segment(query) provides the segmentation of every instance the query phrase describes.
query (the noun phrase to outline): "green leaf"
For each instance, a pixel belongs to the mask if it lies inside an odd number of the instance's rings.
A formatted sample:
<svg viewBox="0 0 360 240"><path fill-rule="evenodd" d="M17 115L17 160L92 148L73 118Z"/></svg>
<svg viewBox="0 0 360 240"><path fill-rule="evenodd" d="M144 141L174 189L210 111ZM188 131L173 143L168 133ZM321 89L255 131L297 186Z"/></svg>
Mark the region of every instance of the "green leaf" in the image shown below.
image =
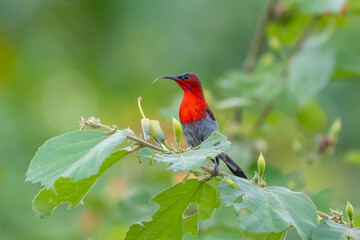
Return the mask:
<svg viewBox="0 0 360 240"><path fill-rule="evenodd" d="M236 97L232 97L218 102L217 108L220 109L226 109L238 107L242 107L246 106L251 105L251 101L249 99L245 98Z"/></svg>
<svg viewBox="0 0 360 240"><path fill-rule="evenodd" d="M27 173L26 181L30 181L34 183L39 182L47 188L53 188L56 180L60 178L69 178L75 182L79 180L87 178L98 173L101 166L105 159L111 155L115 148L125 140L127 135L133 135L133 132L129 129L123 129L109 136L107 133L99 131L76 131L55 137L45 142L45 144L39 148L31 163Z"/></svg>
<svg viewBox="0 0 360 240"><path fill-rule="evenodd" d="M360 228L350 228L342 224L327 220L322 220L318 226L314 231L312 235L312 239L315 240L347 240L349 239L360 240Z"/></svg>
<svg viewBox="0 0 360 240"><path fill-rule="evenodd" d="M360 60L359 56L360 52L360 44L358 44L358 40L360 37L360 31L358 31L358 27L360 23L360 17L350 16L346 18L346 24L342 27L337 29L325 45L326 48L331 50L335 52L336 56L336 66L335 77L349 77L353 76L358 78L350 78L353 79L359 79L360 73Z"/></svg>
<svg viewBox="0 0 360 240"><path fill-rule="evenodd" d="M324 88L329 81L332 75L334 69L335 61L335 57L333 53L329 50L321 50L321 44L317 43L310 43L313 44L301 50L298 55L293 58L290 64L289 73L289 82L288 86L290 93L296 97L297 101L300 105L304 105L308 100L316 96L319 91Z"/></svg>
<svg viewBox="0 0 360 240"><path fill-rule="evenodd" d="M285 19L282 21L270 21L267 31L270 37L278 39L281 43L281 44L289 47L294 46L300 36L302 32L298 29L304 29L309 20L310 20L311 16L306 15L302 14L298 14L294 10L294 8L290 8L287 13Z"/></svg>
<svg viewBox="0 0 360 240"><path fill-rule="evenodd" d="M147 159L151 165L153 161L153 153L151 149L147 147L143 148L141 148L139 152L139 157L140 161L143 159Z"/></svg>
<svg viewBox="0 0 360 240"><path fill-rule="evenodd" d="M54 189L47 189L46 187L40 191L40 193L34 198L33 203L33 210L37 216L44 218L48 218L52 213L57 206L63 203L69 203L69 209L73 208L81 202L100 176L116 162L123 157L127 155L129 151L123 149L116 152L110 155L103 163L98 173L88 178L80 180L74 183L70 178L60 178L56 181L54 185Z"/></svg>
<svg viewBox="0 0 360 240"><path fill-rule="evenodd" d="M242 240L242 238L239 238L239 234L237 232L235 233L232 231L228 229L220 229L216 231L212 230L208 232L210 233L205 232L203 235L202 230L202 228L199 232L198 236L193 236L189 234L186 234L183 239L184 240L218 240L222 239L226 240L231 239L235 239Z"/></svg>
<svg viewBox="0 0 360 240"><path fill-rule="evenodd" d="M245 105L253 103L251 100L259 100L267 102L273 99L280 94L283 89L283 79L278 68L274 67L271 71L267 71L259 73L255 73L251 75L238 72L233 72L224 79L220 80L219 87L224 89L228 89L233 91L234 89L239 91L241 95L241 98L232 99L228 100L225 104L234 105Z"/></svg>
<svg viewBox="0 0 360 240"><path fill-rule="evenodd" d="M297 2L299 5L302 12L307 13L314 14L312 13L317 13L319 14L327 12L330 13L341 13L341 12L343 5L348 1L346 0L287 0L290 2Z"/></svg>
<svg viewBox="0 0 360 240"><path fill-rule="evenodd" d="M241 239L252 240L284 240L288 229L283 230L285 231L279 232L261 233L249 233L244 231L239 235L243 238Z"/></svg>
<svg viewBox="0 0 360 240"><path fill-rule="evenodd" d="M292 226L295 227L298 233L302 239L309 239L317 224L317 219L316 208L312 201L305 195L297 192L293 192L286 188L282 187L273 186L262 188L247 180L238 177L230 176L222 181L219 186L220 188L220 196L223 203L227 206L233 206L239 214L238 220L238 224L240 228L249 233L272 233L270 232L280 233L288 229ZM230 178L238 185L236 189L231 188L225 181Z"/></svg>
<svg viewBox="0 0 360 240"><path fill-rule="evenodd" d="M155 161L167 163L171 163L171 166L168 168L176 171L180 170L183 171L189 171L192 169L200 167L204 164L207 158L213 158L217 156L229 148L230 143L225 136L217 132L213 132L208 138L197 147L183 153L173 153L169 154L165 153L154 152L153 159ZM149 156L148 152L141 152L141 157L148 158Z"/></svg>
<svg viewBox="0 0 360 240"><path fill-rule="evenodd" d="M130 240L134 239L139 240L143 239L146 240L154 239L159 240L166 240L171 239L176 240L180 240L185 233L191 233L192 235L196 235L198 231L198 222L211 218L215 209L221 206L217 191L217 186L221 180L217 178L213 178L208 181L199 181L195 179L190 179L185 182L179 183L158 194L153 199L153 201L161 206L153 216L151 221L139 224L137 223L132 225L126 235L125 239Z"/></svg>
<svg viewBox="0 0 360 240"><path fill-rule="evenodd" d="M220 229L218 231L214 231L212 230L206 233L206 229L204 230L205 234L202 234L202 231L200 230L199 234L200 235L195 237L190 235L189 234L185 235L184 240L217 240L228 239L249 240L284 240L287 233L286 231L279 233L260 233L262 234L254 233L248 233L244 232L239 235L238 231L234 232L233 229L228 229L222 230L221 227L217 227Z"/></svg>

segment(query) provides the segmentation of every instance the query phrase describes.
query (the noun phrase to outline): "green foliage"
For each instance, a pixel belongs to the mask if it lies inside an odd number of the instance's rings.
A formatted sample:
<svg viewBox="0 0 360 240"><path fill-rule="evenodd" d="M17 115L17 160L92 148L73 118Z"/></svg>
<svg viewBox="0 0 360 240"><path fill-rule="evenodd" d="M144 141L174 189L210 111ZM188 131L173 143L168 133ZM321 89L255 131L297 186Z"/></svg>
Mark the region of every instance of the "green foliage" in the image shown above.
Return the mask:
<svg viewBox="0 0 360 240"><path fill-rule="evenodd" d="M322 220L318 226L315 230L312 235L312 239L315 240L327 240L331 239L338 240L350 240L348 239L360 240L360 228L350 228L342 224L334 222L335 221Z"/></svg>
<svg viewBox="0 0 360 240"><path fill-rule="evenodd" d="M239 215L238 220L238 224L240 228L249 233L264 233L268 234L272 232L279 233L283 232L291 227L295 227L299 235L304 239L310 239L312 233L316 226L317 222L316 208L312 201L305 195L297 192L293 192L286 188L273 186L262 188L253 183L243 179L235 177L228 177L236 183L237 189L232 188L224 180L220 184L220 196L223 203L227 206L233 206L236 211ZM284 235L280 233L279 237Z"/></svg>
<svg viewBox="0 0 360 240"><path fill-rule="evenodd" d="M119 131L109 137L107 133L99 131L76 131L69 133L50 139L41 147L39 149L32 161L28 170L26 181L30 181L34 183L39 182L47 188L53 188L55 181L60 178L69 178L74 182L94 175L98 173L101 166L105 159L111 155L115 148L123 142L128 134L133 135L132 130L127 129Z"/></svg>
<svg viewBox="0 0 360 240"><path fill-rule="evenodd" d="M217 132L213 132L206 140L197 147L185 152L181 153L171 153L171 154L159 152L154 152L151 156L152 160L160 162L169 163L172 165L168 168L177 171L187 171L203 166L207 158L213 158L220 154L230 147L230 143L225 136ZM150 155L148 151L139 153L142 158L149 158Z"/></svg>
<svg viewBox="0 0 360 240"><path fill-rule="evenodd" d="M231 98L232 101L228 100L225 103L235 107L240 106L247 106L251 105L260 101L270 101L280 94L284 87L284 78L279 74L279 70L275 68L270 75L269 72L258 73L250 75L244 73L234 72L230 73L220 84L221 88L230 92L239 92L243 98ZM222 108L225 108L224 103L221 104Z"/></svg>
<svg viewBox="0 0 360 240"><path fill-rule="evenodd" d="M286 236L288 229L283 230L285 231L279 232L260 233L251 233L244 231L239 235L243 238L241 239L252 240L284 240Z"/></svg>
<svg viewBox="0 0 360 240"><path fill-rule="evenodd" d="M298 3L300 7L302 12L306 13L315 14L321 14L325 12L338 13L340 13L342 9L344 4L348 1L346 0L313 0L309 1L299 0L286 0L289 2L293 2Z"/></svg>
<svg viewBox="0 0 360 240"><path fill-rule="evenodd" d="M198 230L198 222L211 218L215 209L221 205L217 192L217 186L221 180L217 178L214 178L208 181L204 180L200 181L195 179L191 179L173 186L162 192L153 198L153 201L158 204L160 208L153 216L151 221L140 224L135 224L130 227L125 239L130 240L134 239L138 240L145 239L143 240L154 239L163 240L170 239L182 239L182 236L186 233L191 233L192 235L196 235ZM189 207L195 207L192 209Z"/></svg>
<svg viewBox="0 0 360 240"><path fill-rule="evenodd" d="M4 38L0 35L0 49L6 61L0 61L6 74L0 72L0 104L2 139L0 146L4 163L0 162L0 192L9 189L2 196L4 209L0 209L0 237L22 239L20 233L30 239L57 237L76 238L123 239L128 226L133 222L149 218L154 206L148 206L148 199L166 186L183 177L182 173L163 173L158 166L140 168L135 154L125 165L119 165L115 182L124 182L124 191L114 199L108 200L111 191L120 194L119 188L112 188L113 181L100 181L100 188L106 185L105 191L94 191L81 210L101 215L101 222L91 230L84 228L77 211L61 212L46 223L38 222L42 232L33 228L33 214L26 218L23 206L31 212L27 204L20 204L16 194L20 191L29 204L33 189L21 183L25 161L8 161L8 159L29 159L45 137L73 128L74 116L90 114L98 110L98 114L121 124L127 124L137 117L131 107L123 108L139 91L138 86L149 86L155 72L168 72L172 64L182 62L201 76L204 88L210 88L214 76L225 75L220 81L221 90L205 93L222 129L234 142L231 156L249 173L258 153L263 152L271 157L267 167L267 180L309 194L319 210L326 212L331 206L353 194L352 199L360 199L356 187L357 170L342 163L344 159L359 167L360 158L357 150L342 154L350 149L356 149L358 109L347 110L347 105L359 101L357 80L360 75L359 18L360 9L359 0L281 0L271 15L267 31L267 46L261 46L253 73L236 70L229 74L222 72L234 68L247 50L250 36L258 21L255 17L269 1L255 0L249 4L240 2L224 3L208 0L207 4L185 1L174 5L170 1L142 4L109 0L97 8L78 3L50 5L49 9L29 4L30 9L18 12L19 19L4 17ZM307 197L282 187L270 187L261 188L246 180L240 180L218 194L218 179L206 180L210 172L195 172L197 180L186 180L157 195L154 200L160 206L150 222L132 226L128 233L128 238L179 239L187 232L186 239L194 239L199 229L199 239L293 239L294 227L305 240L312 234L312 239L358 239L359 229L350 229L346 225L324 220L319 225L314 222L315 207ZM32 202L35 215L46 218L62 203L69 203L70 209L81 203L103 173L122 157L139 150L140 160L148 160L150 164L164 161L174 171L188 171L203 166L206 160L228 149L229 143L223 135L214 135L213 141L189 151L161 145L166 153L149 148L132 141L132 149L119 149L125 137L117 132L112 136L99 131L78 131L54 138L41 147L32 162L26 180L46 185ZM333 119L340 116L345 126L332 145L337 151L317 152L316 138ZM166 103L173 93L160 87L144 88L141 93L152 98L151 107ZM236 213L241 222L233 221L232 209L220 217L211 217L215 209L220 206L219 196L228 204L241 209ZM23 34L25 13L31 16L31 11L37 15L30 35ZM83 38L75 36L79 33L96 33L105 41L88 41L84 44ZM150 136L150 120L143 115L142 124L145 142ZM148 65L154 58L154 46L160 49L158 58L163 64ZM79 73L72 79L62 71L75 68ZM10 32L25 38L10 44L14 36L5 36ZM178 106L177 102L167 114L175 117ZM221 93L226 98L217 104L224 111L214 108ZM53 21L65 13L69 21ZM42 31L49 23L52 30L44 35ZM185 11L195 18L173 17L182 15ZM24 77L35 80L32 84L21 81ZM178 202L172 197L183 192L183 196ZM158 37L174 30L168 39ZM83 19L87 24L68 24ZM161 8L174 10L155 14ZM41 125L40 131L34 134L34 126ZM19 3L11 3L0 9L6 9ZM234 44L243 48L238 52L233 49ZM165 134L171 128L162 124ZM119 208L113 205L114 200L120 201ZM179 61L167 61L175 55ZM156 137L165 140L162 131ZM111 212L104 208L111 202ZM51 15L52 8L61 14ZM14 103L14 109L3 110ZM334 192L328 189L312 193L329 186ZM65 41L70 32L72 41ZM111 42L105 48L102 42ZM164 21L165 17L170 17L172 21ZM42 115L26 113L38 113L42 108ZM64 226L70 226L71 230L64 230ZM61 229L57 235L53 229ZM167 51L175 46L176 51ZM207 11L197 11L205 7ZM73 96L67 100L62 97ZM38 51L39 47L47 51Z"/></svg>
<svg viewBox="0 0 360 240"><path fill-rule="evenodd" d="M74 131L48 140L38 151L31 163L27 175L27 181L38 182L45 186L35 198L33 201L33 209L36 215L45 218L49 217L55 208L62 203L70 203L69 208L75 207L85 196L100 176L117 161L129 153L126 149L114 152L115 148L125 140L127 135L133 135L132 131L128 129L124 129L116 132L110 136L106 133L101 131Z"/></svg>
<svg viewBox="0 0 360 240"><path fill-rule="evenodd" d="M119 150L110 155L103 163L98 173L88 178L85 178L78 181L74 182L69 178L65 178L61 177L57 180L55 182L53 189L43 188L39 193L33 200L33 210L37 216L44 218L48 218L52 213L57 206L63 203L69 203L69 209L73 208L82 202L82 201L86 195L101 175L115 163L120 159L125 156L130 152L126 150Z"/></svg>
<svg viewBox="0 0 360 240"><path fill-rule="evenodd" d="M319 131L325 125L326 121L326 117L324 112L320 105L314 101L309 101L301 108L300 108L296 115L298 121L310 131Z"/></svg>
<svg viewBox="0 0 360 240"><path fill-rule="evenodd" d="M312 43L312 45L304 48L293 58L290 65L289 74L289 88L290 94L294 96L299 104L303 105L311 99L316 96L319 91L325 87L330 80L332 75L335 63L335 58L334 54L330 50L326 51L322 49L322 44L318 43Z"/></svg>

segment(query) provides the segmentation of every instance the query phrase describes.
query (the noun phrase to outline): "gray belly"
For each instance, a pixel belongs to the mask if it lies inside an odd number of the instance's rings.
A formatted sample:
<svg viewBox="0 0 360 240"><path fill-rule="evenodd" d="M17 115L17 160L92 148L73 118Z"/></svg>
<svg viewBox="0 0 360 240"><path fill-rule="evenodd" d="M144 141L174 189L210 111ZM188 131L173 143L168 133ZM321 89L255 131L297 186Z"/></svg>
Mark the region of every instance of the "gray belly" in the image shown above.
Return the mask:
<svg viewBox="0 0 360 240"><path fill-rule="evenodd" d="M218 131L218 126L217 122L213 120L208 116L207 117L201 120L194 122L190 124L182 124L184 136L186 140L186 141L190 147L195 147L197 146L210 136L213 131Z"/></svg>

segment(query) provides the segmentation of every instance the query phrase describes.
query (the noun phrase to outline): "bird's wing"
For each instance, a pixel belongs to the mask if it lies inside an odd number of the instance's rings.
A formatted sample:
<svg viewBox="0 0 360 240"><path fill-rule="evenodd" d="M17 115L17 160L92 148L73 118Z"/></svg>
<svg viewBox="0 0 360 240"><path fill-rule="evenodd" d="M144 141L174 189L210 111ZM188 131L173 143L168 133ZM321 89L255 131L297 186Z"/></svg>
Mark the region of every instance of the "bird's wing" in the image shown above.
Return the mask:
<svg viewBox="0 0 360 240"><path fill-rule="evenodd" d="M206 108L205 111L212 120L216 121L215 117L211 109L210 108Z"/></svg>

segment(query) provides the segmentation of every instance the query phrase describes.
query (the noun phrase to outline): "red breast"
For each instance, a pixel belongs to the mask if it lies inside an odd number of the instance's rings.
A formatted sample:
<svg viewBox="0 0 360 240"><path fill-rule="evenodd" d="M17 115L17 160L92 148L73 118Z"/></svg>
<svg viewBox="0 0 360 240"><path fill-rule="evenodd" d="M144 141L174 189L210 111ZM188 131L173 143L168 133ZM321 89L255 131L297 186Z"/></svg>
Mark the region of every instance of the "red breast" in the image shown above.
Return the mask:
<svg viewBox="0 0 360 240"><path fill-rule="evenodd" d="M180 121L184 124L188 124L196 121L202 119L204 119L207 115L206 109L210 107L208 105L206 102L203 98L200 98L192 94L184 92L184 96L182 102L180 106L179 113Z"/></svg>

